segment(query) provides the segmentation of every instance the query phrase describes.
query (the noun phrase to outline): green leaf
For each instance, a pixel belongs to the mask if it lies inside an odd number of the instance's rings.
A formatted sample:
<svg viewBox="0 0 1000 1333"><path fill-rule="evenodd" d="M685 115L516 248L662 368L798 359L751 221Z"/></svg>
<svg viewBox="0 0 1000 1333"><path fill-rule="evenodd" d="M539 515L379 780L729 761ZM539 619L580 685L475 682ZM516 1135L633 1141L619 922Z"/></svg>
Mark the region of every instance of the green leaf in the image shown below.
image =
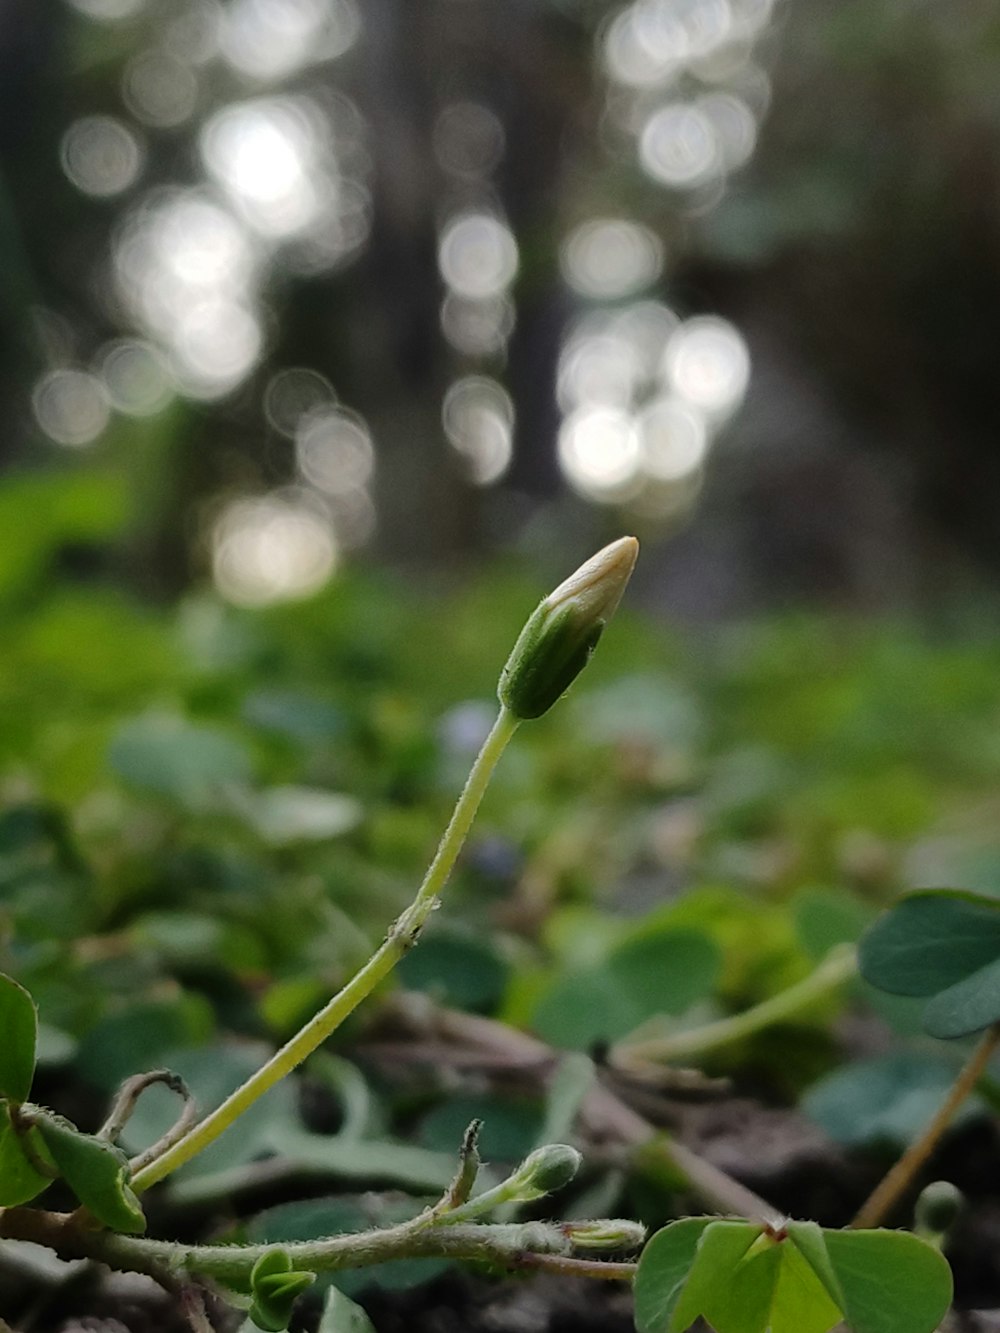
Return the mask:
<svg viewBox="0 0 1000 1333"><path fill-rule="evenodd" d="M0 1093L11 1101L22 1102L29 1096L34 1072L37 1035L37 1013L30 994L10 977L0 974Z"/></svg>
<svg viewBox="0 0 1000 1333"><path fill-rule="evenodd" d="M845 1319L855 1333L934 1333L950 1304L952 1296L952 1276L948 1263L934 1246L909 1233L886 1230L832 1231L824 1230L823 1235L832 1268L843 1296Z"/></svg>
<svg viewBox="0 0 1000 1333"><path fill-rule="evenodd" d="M930 890L907 896L880 918L862 940L859 952L860 973L876 987L894 994L930 997L922 1018L925 1030L937 1037L958 1037L978 1031L1000 1019L1000 901L956 890Z"/></svg>
<svg viewBox="0 0 1000 1333"><path fill-rule="evenodd" d="M922 1023L925 1031L938 1038L956 1038L980 1031L1000 1019L1000 956L987 966L929 999L924 1009Z"/></svg>
<svg viewBox="0 0 1000 1333"><path fill-rule="evenodd" d="M288 1327L295 1299L316 1280L314 1272L294 1270L288 1252L278 1247L266 1251L254 1264L250 1281L253 1300L249 1312L250 1321L267 1333L282 1333Z"/></svg>
<svg viewBox="0 0 1000 1333"><path fill-rule="evenodd" d="M146 1223L139 1201L128 1185L128 1161L124 1154L112 1144L83 1133L66 1120L47 1112L38 1116L36 1122L39 1133L62 1176L81 1202L102 1222L113 1230L130 1234L144 1232Z"/></svg>
<svg viewBox="0 0 1000 1333"><path fill-rule="evenodd" d="M826 1333L841 1320L841 1312L801 1251L784 1238L776 1239L763 1232L736 1266L730 1282L712 1284L703 1307L705 1318L726 1333L794 1333Z"/></svg>
<svg viewBox="0 0 1000 1333"><path fill-rule="evenodd" d="M875 922L860 943L859 962L862 975L873 984L896 995L929 996L949 987L1000 958L1000 901L962 891L941 889L922 891L905 896Z"/></svg>
<svg viewBox="0 0 1000 1333"><path fill-rule="evenodd" d="M701 1315L718 1327L718 1333L756 1333L763 1330L772 1280L770 1266L753 1270L751 1280L741 1284L740 1302L734 1306L730 1295L738 1266L762 1234L763 1225L740 1221L713 1221L700 1238L696 1256L670 1321L669 1333L682 1333Z"/></svg>
<svg viewBox="0 0 1000 1333"><path fill-rule="evenodd" d="M26 1154L22 1137L15 1130L11 1122L7 1103L0 1101L0 1207L16 1206L27 1202L39 1195L51 1182L49 1178L39 1172ZM37 1143L37 1132L33 1128L27 1133L34 1136ZM44 1156L44 1148L38 1143L40 1153Z"/></svg>
<svg viewBox="0 0 1000 1333"><path fill-rule="evenodd" d="M322 1313L316 1333L375 1333L375 1329L364 1310L336 1287L330 1287L326 1294Z"/></svg>
<svg viewBox="0 0 1000 1333"><path fill-rule="evenodd" d="M699 1243L705 1230L714 1220L709 1217L690 1217L673 1222L653 1235L642 1252L634 1285L636 1327L639 1333L665 1333L673 1327L672 1317L695 1258Z"/></svg>
<svg viewBox="0 0 1000 1333"><path fill-rule="evenodd" d="M827 1231L811 1223L789 1222L783 1232L771 1233L758 1223L692 1217L670 1225L651 1239L641 1257L635 1284L636 1322L639 1333L682 1333L701 1316L718 1333L826 1333L843 1318L854 1333L933 1333L949 1305L952 1287L949 1265L934 1247L910 1234L887 1231Z"/></svg>

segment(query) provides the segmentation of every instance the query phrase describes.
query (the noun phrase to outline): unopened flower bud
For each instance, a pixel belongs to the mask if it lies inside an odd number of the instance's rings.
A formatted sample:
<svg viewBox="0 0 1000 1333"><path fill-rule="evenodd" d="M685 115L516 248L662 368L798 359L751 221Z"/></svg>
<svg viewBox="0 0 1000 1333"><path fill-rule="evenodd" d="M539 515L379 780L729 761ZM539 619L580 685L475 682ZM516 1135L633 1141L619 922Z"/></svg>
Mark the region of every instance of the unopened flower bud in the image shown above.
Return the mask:
<svg viewBox="0 0 1000 1333"><path fill-rule="evenodd" d="M639 547L635 537L623 537L600 550L543 600L526 623L501 674L498 692L500 702L516 717L527 720L542 715L559 699L588 661L606 625L616 609L634 567Z"/></svg>
<svg viewBox="0 0 1000 1333"><path fill-rule="evenodd" d="M922 1191L917 1200L915 1207L915 1228L918 1233L927 1236L941 1236L947 1233L954 1224L964 1201L962 1194L955 1185L947 1181L940 1180L929 1183Z"/></svg>
<svg viewBox="0 0 1000 1333"><path fill-rule="evenodd" d="M639 1249L645 1241L646 1229L640 1223L626 1219L596 1219L563 1224L563 1230L575 1249L590 1251L631 1251Z"/></svg>
<svg viewBox="0 0 1000 1333"><path fill-rule="evenodd" d="M582 1162L581 1154L573 1147L563 1144L549 1144L533 1151L520 1165L507 1182L508 1198L512 1201L527 1202L540 1198L565 1186L576 1176Z"/></svg>

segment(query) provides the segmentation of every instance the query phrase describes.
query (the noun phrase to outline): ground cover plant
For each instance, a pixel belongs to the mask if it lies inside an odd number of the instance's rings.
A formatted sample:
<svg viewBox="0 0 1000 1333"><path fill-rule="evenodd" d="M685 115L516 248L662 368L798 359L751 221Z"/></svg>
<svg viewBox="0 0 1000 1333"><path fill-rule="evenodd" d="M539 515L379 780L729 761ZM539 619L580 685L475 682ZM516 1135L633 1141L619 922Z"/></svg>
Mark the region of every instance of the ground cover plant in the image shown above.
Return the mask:
<svg viewBox="0 0 1000 1333"><path fill-rule="evenodd" d="M356 973L412 899L415 868L491 723L482 705L526 601L523 585L498 579L441 614L428 652L426 608L378 583L345 581L330 600L249 617L197 598L172 617L137 612L111 591L61 584L25 617L0 683L8 717L1 844L3 951L4 1232L158 1273L187 1319L226 1327L224 1311L200 1308L184 1272L214 1276L264 1326L353 1328L362 1317L348 1296L428 1280L456 1255L501 1269L540 1268L634 1282L640 1329L683 1328L701 1313L720 1331L760 1328L932 1329L950 1299L950 1275L937 1247L952 1225L932 1189L913 1233L873 1229L912 1220L900 1203L943 1127L932 1115L958 1072L958 1096L978 1084L977 1126L992 1095L986 1046L963 1071L918 1028L949 1039L991 1026L991 898L953 892L904 898L861 943L862 972L890 993L920 984L930 1002L881 1000L855 980L855 941L900 885L943 878L989 888L996 877L988 810L970 822L969 799L999 775L988 727L998 649L990 642L942 651L901 630L845 636L804 621L737 631L731 643L678 647L637 624L615 622L616 652L600 655L561 705L518 731L449 893L396 973L292 1082L285 1079L150 1195L141 1189L191 1130L185 1087L202 1123ZM837 1139L864 1146L861 1175L836 1200L795 1197L788 1180L755 1177L752 1149L729 1171L690 1130L733 1096L731 1085L776 1104L798 1102ZM22 1244L6 1244L13 1328L53 1327L82 1295L73 1265L33 1276ZM878 1177L887 1145L913 1138L915 1151L871 1226L844 1230ZM0 570L11 617L28 604L48 554L40 544L37 566ZM307 1276L333 1257L393 1260L313 1283ZM881 1049L838 1032L847 1015L871 1012ZM87 533L114 517L91 488ZM928 937L955 923L956 947L935 951ZM554 1223L538 1193L563 1182ZM958 947L970 912L975 914L975 956ZM654 1233L634 1269L638 1222ZM187 1262L150 1237L182 1240ZM366 1256L357 1235L380 1237Z"/></svg>

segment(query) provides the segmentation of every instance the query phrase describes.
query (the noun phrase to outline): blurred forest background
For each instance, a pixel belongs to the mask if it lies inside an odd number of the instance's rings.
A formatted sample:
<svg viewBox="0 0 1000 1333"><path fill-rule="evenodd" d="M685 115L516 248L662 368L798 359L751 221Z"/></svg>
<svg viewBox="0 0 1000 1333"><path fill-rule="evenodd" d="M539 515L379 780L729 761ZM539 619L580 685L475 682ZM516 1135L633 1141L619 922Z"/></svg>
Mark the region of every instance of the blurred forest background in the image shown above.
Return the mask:
<svg viewBox="0 0 1000 1333"><path fill-rule="evenodd" d="M126 540L104 541L82 513L63 519L62 561L68 570L124 580L145 596L170 597L210 574L229 601L254 606L311 593L362 554L395 564L450 565L456 557L516 548L560 569L605 536L631 528L651 540L638 579L647 602L686 616L714 618L793 600L874 609L923 607L997 570L1000 475L994 332L999 320L1000 18L984 0L939 5L912 0L509 0L48 0L6 0L0 20L0 454L10 506L29 530L57 501L29 488L27 474L116 478L130 516Z"/></svg>

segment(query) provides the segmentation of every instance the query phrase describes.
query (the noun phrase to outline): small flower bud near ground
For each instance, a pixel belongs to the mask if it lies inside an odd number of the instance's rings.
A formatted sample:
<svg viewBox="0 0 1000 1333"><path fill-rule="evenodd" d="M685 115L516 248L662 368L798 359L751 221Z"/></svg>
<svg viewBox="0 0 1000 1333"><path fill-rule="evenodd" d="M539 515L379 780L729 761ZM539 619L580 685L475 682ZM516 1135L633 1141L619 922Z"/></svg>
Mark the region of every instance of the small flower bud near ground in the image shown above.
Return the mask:
<svg viewBox="0 0 1000 1333"><path fill-rule="evenodd" d="M506 709L517 718L528 719L539 717L557 701L586 665L606 625L616 609L633 570L639 550L635 537L623 537L600 550L543 600L526 623L501 674L497 696Z"/></svg>
<svg viewBox="0 0 1000 1333"><path fill-rule="evenodd" d="M548 1144L533 1151L521 1164L507 1182L510 1201L528 1202L558 1190L570 1182L576 1175L582 1162L581 1154L573 1147L563 1144Z"/></svg>
<svg viewBox="0 0 1000 1333"><path fill-rule="evenodd" d="M563 1224L563 1230L575 1249L599 1252L609 1250L629 1251L639 1249L645 1240L646 1228L640 1223L627 1219L597 1219Z"/></svg>

